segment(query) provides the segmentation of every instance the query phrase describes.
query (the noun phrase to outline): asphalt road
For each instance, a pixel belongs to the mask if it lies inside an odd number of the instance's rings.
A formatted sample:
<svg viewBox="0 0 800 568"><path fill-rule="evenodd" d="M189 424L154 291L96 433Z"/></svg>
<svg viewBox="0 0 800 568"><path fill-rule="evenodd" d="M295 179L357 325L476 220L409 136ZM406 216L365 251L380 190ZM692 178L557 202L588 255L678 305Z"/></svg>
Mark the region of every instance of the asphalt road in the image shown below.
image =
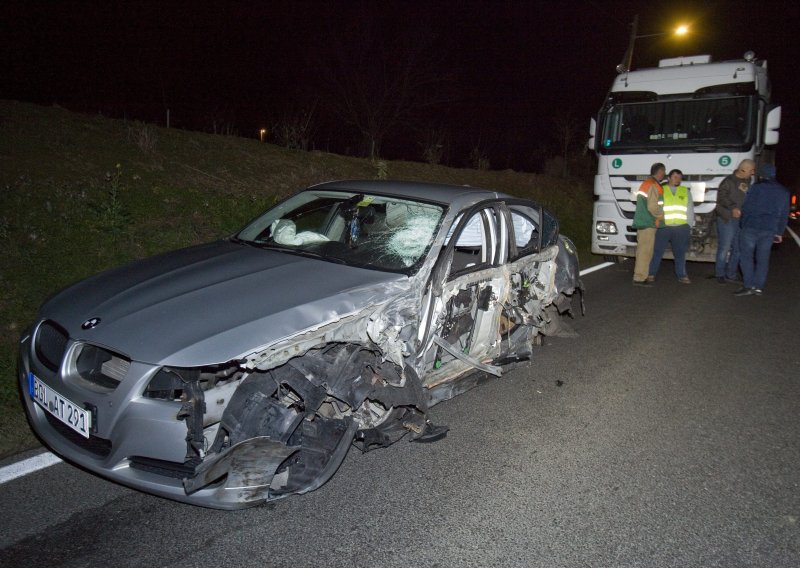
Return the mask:
<svg viewBox="0 0 800 568"><path fill-rule="evenodd" d="M790 240L775 249L765 296L736 298L732 286L705 279L713 267L690 263L691 286L677 284L666 260L654 289L632 288L630 262L585 276L588 315L573 322L579 337L548 340L532 364L432 409L433 418L452 427L447 439L428 445L402 442L364 455L353 450L332 480L314 493L239 512L220 512L174 503L120 487L62 463L0 486L0 566L180 566L407 567L412 566L673 567L800 567L800 361L800 247Z"/></svg>

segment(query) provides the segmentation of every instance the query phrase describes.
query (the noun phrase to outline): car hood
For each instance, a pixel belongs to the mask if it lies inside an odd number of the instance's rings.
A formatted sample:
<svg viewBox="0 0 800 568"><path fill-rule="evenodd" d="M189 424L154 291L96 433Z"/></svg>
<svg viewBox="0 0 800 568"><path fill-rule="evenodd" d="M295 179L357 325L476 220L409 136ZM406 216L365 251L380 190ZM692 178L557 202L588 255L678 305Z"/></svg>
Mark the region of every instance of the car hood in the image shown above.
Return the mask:
<svg viewBox="0 0 800 568"><path fill-rule="evenodd" d="M71 338L99 344L137 361L176 366L196 366L227 362L288 336L316 327L388 300L408 286L408 276L365 269L263 249L228 241L221 241L168 253L107 271L80 282L55 295L41 309L40 318L53 320L65 328ZM99 318L97 325L87 330L83 324L93 318Z"/></svg>

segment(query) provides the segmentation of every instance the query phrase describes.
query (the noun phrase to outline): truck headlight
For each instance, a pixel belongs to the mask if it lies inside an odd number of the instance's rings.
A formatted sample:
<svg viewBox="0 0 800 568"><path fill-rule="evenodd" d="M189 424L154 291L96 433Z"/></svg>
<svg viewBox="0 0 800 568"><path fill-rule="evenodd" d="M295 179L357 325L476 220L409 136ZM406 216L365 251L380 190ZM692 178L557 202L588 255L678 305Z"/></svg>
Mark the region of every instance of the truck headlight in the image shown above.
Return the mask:
<svg viewBox="0 0 800 568"><path fill-rule="evenodd" d="M618 233L616 225L614 222L604 221L598 221L596 224L596 232L600 234L616 234Z"/></svg>

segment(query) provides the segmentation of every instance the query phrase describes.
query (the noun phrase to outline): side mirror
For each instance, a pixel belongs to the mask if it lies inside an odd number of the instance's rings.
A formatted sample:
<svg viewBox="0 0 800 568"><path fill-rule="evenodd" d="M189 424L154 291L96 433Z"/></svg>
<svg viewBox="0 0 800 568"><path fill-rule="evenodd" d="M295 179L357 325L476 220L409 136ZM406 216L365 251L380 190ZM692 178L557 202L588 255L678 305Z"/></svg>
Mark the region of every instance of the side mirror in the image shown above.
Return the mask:
<svg viewBox="0 0 800 568"><path fill-rule="evenodd" d="M781 106L774 108L768 112L765 128L764 139L764 145L773 145L778 143L779 139L779 135L778 128L780 127L781 117Z"/></svg>
<svg viewBox="0 0 800 568"><path fill-rule="evenodd" d="M592 117L590 120L589 133L589 138L587 142L587 146L589 149L594 151L596 149L595 144L596 146L596 128L597 126L596 119Z"/></svg>

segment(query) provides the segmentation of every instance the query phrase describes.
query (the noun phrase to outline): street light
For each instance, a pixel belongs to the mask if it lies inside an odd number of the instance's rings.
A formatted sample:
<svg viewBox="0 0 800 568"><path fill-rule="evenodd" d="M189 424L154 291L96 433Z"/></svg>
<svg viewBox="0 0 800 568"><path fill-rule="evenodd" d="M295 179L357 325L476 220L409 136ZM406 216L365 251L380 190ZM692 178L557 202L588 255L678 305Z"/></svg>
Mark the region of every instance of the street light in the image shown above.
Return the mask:
<svg viewBox="0 0 800 568"><path fill-rule="evenodd" d="M686 35L688 32L688 26L684 25L681 25L672 32L663 32L651 34L637 35L638 27L638 14L636 14L631 25L631 34L629 40L629 44L624 56L623 62L616 67L617 73L624 73L631 70L635 40L640 38L653 37L667 35L671 33L680 36Z"/></svg>

